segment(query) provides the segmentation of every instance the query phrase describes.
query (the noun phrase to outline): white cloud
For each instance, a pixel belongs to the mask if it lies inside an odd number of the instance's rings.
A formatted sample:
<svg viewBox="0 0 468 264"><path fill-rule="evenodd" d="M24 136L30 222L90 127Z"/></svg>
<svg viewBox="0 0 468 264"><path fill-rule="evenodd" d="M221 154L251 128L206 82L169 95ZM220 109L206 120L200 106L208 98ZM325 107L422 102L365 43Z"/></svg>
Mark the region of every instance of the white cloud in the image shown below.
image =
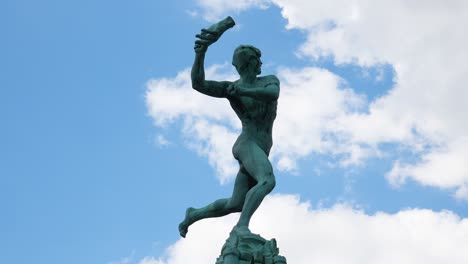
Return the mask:
<svg viewBox="0 0 468 264"><path fill-rule="evenodd" d="M468 69L465 64L468 59L468 35L460 25L468 24L468 2L462 0L445 2L439 1L427 1L423 3L402 0L392 1L373 1L369 0L349 1L339 0L335 1L273 0L273 2L282 8L282 14L288 21L288 28L300 28L309 34L307 40L300 49L300 54L313 58L332 56L337 64L351 63L366 67L385 63L393 66L396 74L396 84L388 95L371 102L368 114L359 113L344 116L335 123L335 129L357 144L377 145L386 142L400 143L422 155L420 163L402 165L397 163L388 178L402 182L407 178L411 178L423 184L443 188L457 188L456 197L468 199L464 191L468 183L468 167L464 164L468 159L468 150L466 146L468 131L468 122L464 121L468 112L467 97ZM429 153L424 152L426 148L430 149Z"/></svg>
<svg viewBox="0 0 468 264"><path fill-rule="evenodd" d="M468 171L466 170L467 162L466 157L468 157L467 151L468 147L468 138L465 140L452 145L445 149L438 149L423 156L421 162L416 164L407 164L403 165L398 160L391 171L387 174L387 178L396 186L405 182L407 178L411 178L424 185L432 186L436 186L444 188L456 188L455 198L464 200L468 200L468 194L466 189L468 185Z"/></svg>
<svg viewBox="0 0 468 264"><path fill-rule="evenodd" d="M346 87L346 83L338 76L326 70L317 68L293 69L283 68L278 71L278 76L281 81L281 93L278 105L278 113L273 132L274 140L274 146L272 152L274 158L279 157L279 169L295 169L295 163L297 159L302 158L313 153L332 153L337 154L350 153L351 145L337 144L335 135L331 138L328 134L333 133L333 125L337 119L348 116L364 105L365 100Z"/></svg>
<svg viewBox="0 0 468 264"><path fill-rule="evenodd" d="M164 126L185 115L190 115L194 118L206 118L215 122L230 122L230 126L235 127L239 127L239 123L234 113L227 106L227 101L209 97L201 94L191 89L190 69L186 69L177 74L176 78L163 78L150 80L147 84L146 100L149 113L154 119L157 126ZM226 80L235 80L234 70L228 71L226 65L213 65L206 70L206 75L208 79Z"/></svg>
<svg viewBox="0 0 468 264"><path fill-rule="evenodd" d="M160 259L156 259L153 257L146 257L142 259L139 263L140 264L165 264L165 262L164 261Z"/></svg>
<svg viewBox="0 0 468 264"><path fill-rule="evenodd" d="M300 202L297 196L287 195L274 195L267 197L253 218L251 228L254 233L259 233L266 238L276 238L282 255L286 256L288 263L307 264L312 263L335 264L341 263L358 264L374 263L385 264L412 264L416 263L437 264L464 264L468 258L468 251L464 250L468 247L468 219L461 219L456 215L447 211L438 212L422 209L407 209L394 214L378 213L371 215L345 204L338 204L331 208L313 209L309 202ZM213 263L220 252L222 246L238 216L232 215L228 217L202 220L191 226L186 239L181 239L168 248L166 256L154 262L146 262L145 264Z"/></svg>
<svg viewBox="0 0 468 264"><path fill-rule="evenodd" d="M207 157L210 163L216 170L221 183L225 183L233 177L237 173L238 167L232 155L232 147L237 137L236 133L231 129L225 126L215 124L205 119L191 120L190 118L186 118L185 123L184 133L188 138L187 140L190 147L198 152L199 154Z"/></svg>
<svg viewBox="0 0 468 264"><path fill-rule="evenodd" d="M267 7L270 1L268 0L238 0L234 1L218 0L197 0L198 5L203 9L203 17L207 20L213 22L217 22L223 16L228 14L237 13L245 10L249 8L255 7L263 9Z"/></svg>
<svg viewBox="0 0 468 264"><path fill-rule="evenodd" d="M162 148L170 146L172 144L164 135L160 134L158 134L155 139L155 143L157 147Z"/></svg>

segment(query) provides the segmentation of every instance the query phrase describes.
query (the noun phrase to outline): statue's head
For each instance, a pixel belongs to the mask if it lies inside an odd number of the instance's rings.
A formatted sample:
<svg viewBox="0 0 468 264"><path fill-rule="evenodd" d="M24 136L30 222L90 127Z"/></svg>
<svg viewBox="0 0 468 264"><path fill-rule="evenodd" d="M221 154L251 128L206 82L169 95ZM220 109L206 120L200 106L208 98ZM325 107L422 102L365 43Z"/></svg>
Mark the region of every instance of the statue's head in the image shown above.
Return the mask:
<svg viewBox="0 0 468 264"><path fill-rule="evenodd" d="M236 67L236 69L240 75L244 74L251 71L257 75L261 73L261 67L262 63L260 59L261 55L261 51L257 48L253 46L249 45L241 45L235 49L233 56L232 64Z"/></svg>

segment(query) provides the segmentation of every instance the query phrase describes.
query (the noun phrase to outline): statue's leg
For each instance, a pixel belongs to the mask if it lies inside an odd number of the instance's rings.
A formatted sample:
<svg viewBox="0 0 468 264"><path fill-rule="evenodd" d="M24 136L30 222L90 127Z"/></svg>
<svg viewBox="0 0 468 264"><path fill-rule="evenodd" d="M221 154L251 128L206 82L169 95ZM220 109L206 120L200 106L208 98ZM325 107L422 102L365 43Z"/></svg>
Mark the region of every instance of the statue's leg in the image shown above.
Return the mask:
<svg viewBox="0 0 468 264"><path fill-rule="evenodd" d="M249 222L252 216L263 200L266 195L272 191L276 183L271 164L265 152L254 142L246 142L241 148L239 152L239 158L248 174L252 176L256 181L258 183L247 192L245 200L237 227L243 227L248 229Z"/></svg>
<svg viewBox="0 0 468 264"><path fill-rule="evenodd" d="M245 198L249 188L253 185L252 180L247 174L245 170L241 167L238 173L236 179L234 186L233 193L231 198L219 199L212 203L204 207L196 209L197 208L188 208L186 212L185 219L180 223L179 228L180 236L185 237L189 226L195 222L205 218L219 217L235 212L240 212L244 203Z"/></svg>

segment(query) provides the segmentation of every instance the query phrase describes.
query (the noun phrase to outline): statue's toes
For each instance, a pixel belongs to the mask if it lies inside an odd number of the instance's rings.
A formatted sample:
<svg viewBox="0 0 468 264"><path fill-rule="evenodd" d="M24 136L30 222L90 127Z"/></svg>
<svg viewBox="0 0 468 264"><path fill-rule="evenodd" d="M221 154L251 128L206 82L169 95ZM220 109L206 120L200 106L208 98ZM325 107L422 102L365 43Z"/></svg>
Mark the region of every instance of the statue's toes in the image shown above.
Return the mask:
<svg viewBox="0 0 468 264"><path fill-rule="evenodd" d="M184 223L186 222L181 222L183 223L179 224L179 232L181 236L181 237L185 238L188 231L188 228L186 224Z"/></svg>

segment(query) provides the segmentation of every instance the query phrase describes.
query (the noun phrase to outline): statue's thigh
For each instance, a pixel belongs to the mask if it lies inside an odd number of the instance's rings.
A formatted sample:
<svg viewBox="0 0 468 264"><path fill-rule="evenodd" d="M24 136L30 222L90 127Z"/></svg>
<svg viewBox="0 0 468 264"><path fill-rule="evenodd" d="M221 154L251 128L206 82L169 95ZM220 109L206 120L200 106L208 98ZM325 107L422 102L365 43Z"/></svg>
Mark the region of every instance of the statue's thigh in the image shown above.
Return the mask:
<svg viewBox="0 0 468 264"><path fill-rule="evenodd" d="M242 145L239 157L243 167L248 173L251 176L258 182L268 179L270 177L274 177L271 163L268 159L268 157L262 149L254 142L249 142Z"/></svg>

